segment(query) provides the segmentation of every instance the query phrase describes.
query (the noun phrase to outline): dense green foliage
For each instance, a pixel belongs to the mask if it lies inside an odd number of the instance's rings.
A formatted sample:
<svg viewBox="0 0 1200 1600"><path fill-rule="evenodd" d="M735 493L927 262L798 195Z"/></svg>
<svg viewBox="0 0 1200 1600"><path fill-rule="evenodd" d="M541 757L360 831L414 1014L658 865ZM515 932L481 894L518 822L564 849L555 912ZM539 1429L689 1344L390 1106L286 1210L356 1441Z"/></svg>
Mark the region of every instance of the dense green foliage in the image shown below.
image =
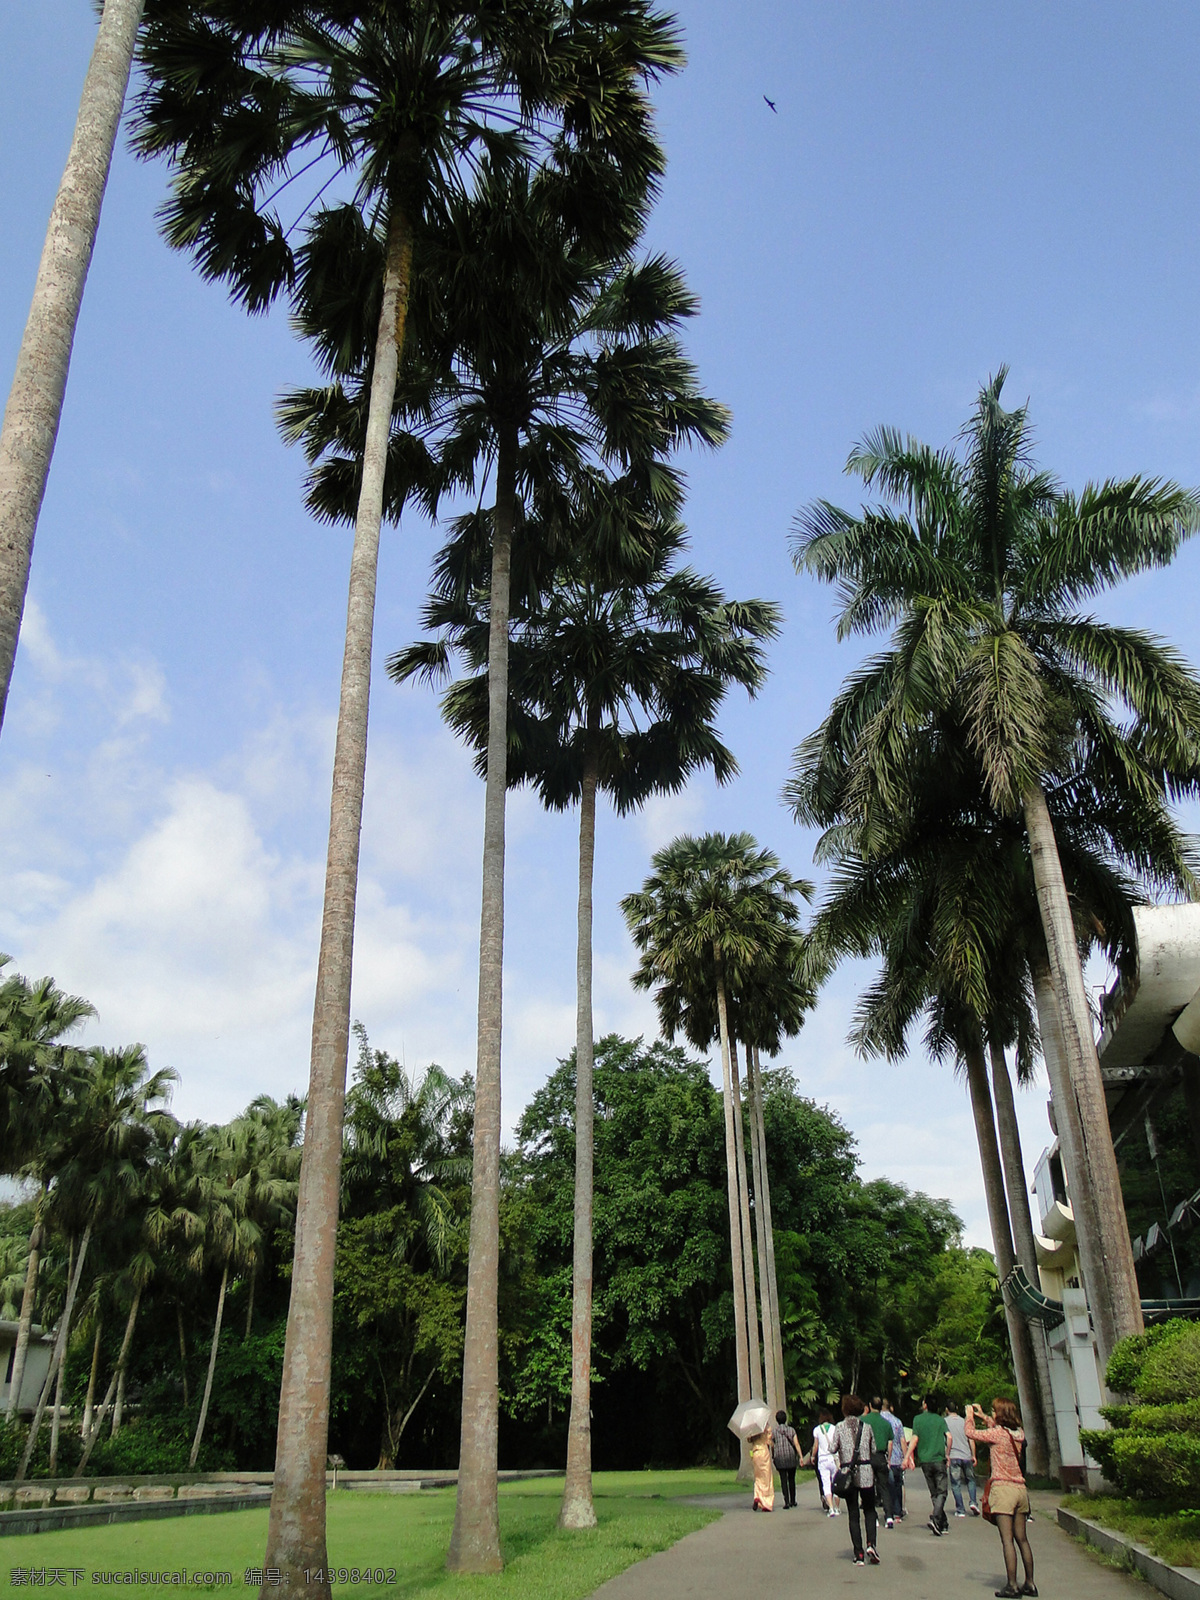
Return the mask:
<svg viewBox="0 0 1200 1600"><path fill-rule="evenodd" d="M724 1422L735 1404L732 1306L721 1099L705 1064L677 1048L608 1036L596 1051L596 1262L594 1440L598 1468L728 1462L733 1445ZM992 1258L961 1246L959 1222L948 1205L881 1179L861 1181L852 1137L834 1115L802 1096L790 1071L765 1072L765 1114L789 1392L798 1422L841 1388L886 1389L910 1410L912 1395L934 1386L968 1399L1010 1386ZM336 1272L331 1448L353 1466L451 1466L456 1459L471 1161L471 1085L433 1068L411 1075L359 1032L360 1049L347 1102L342 1208ZM207 1241L215 1224L200 1191L189 1191L196 1234L169 1234L145 1283L129 1364L125 1421L114 1437L106 1427L88 1466L93 1472L183 1471L195 1429L223 1265L231 1267L200 1469L271 1465L286 1316L292 1221L288 1205L230 1257ZM502 1458L507 1465L557 1465L563 1460L569 1388L575 1069L569 1056L529 1102L503 1170L501 1299ZM115 1364L129 1291L121 1286L120 1234L96 1253L97 1276L71 1338L59 1472L75 1467L97 1315L100 1319L100 1393ZM33 1206L25 1202L0 1210L0 1238L9 1308L19 1296ZM62 1246L51 1239L40 1278L38 1318L51 1323L61 1310L66 1263ZM223 1228L242 1216L261 1187L216 1190ZM246 1146L221 1130L182 1130L215 1150ZM19 1451L24 1427L0 1435L0 1472ZM45 1435L30 1470L48 1470Z"/></svg>
<svg viewBox="0 0 1200 1600"><path fill-rule="evenodd" d="M1112 1406L1104 1410L1111 1429L1086 1431L1080 1435L1088 1451L1123 1492L1138 1499L1149 1499L1179 1506L1195 1504L1200 1494L1200 1324L1173 1318L1117 1345L1105 1374L1110 1390L1133 1395L1141 1404Z"/></svg>

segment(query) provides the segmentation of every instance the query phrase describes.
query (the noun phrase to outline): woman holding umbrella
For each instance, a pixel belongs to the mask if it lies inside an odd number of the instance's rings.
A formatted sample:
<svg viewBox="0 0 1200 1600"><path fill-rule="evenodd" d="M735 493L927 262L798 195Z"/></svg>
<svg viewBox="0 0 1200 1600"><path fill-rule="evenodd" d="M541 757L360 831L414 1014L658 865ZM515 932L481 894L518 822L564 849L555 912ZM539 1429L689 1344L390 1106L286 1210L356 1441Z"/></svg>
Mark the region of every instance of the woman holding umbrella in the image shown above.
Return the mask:
<svg viewBox="0 0 1200 1600"><path fill-rule="evenodd" d="M774 1502L774 1471L769 1409L761 1401L752 1399L739 1404L728 1423L729 1430L748 1443L754 1470L754 1511L772 1511Z"/></svg>

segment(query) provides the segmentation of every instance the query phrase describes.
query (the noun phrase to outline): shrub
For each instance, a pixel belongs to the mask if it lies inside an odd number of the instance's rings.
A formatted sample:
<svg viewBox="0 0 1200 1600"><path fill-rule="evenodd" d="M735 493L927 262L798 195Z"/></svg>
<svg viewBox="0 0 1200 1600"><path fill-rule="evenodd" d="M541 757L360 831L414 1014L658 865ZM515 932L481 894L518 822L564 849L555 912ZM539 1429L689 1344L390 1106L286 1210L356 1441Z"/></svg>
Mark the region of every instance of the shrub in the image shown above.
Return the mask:
<svg viewBox="0 0 1200 1600"><path fill-rule="evenodd" d="M1195 1325L1183 1319L1172 1319L1148 1329L1141 1334L1131 1336L1119 1342L1111 1354L1106 1371L1106 1382L1111 1391L1124 1394L1141 1394L1140 1383L1143 1366L1151 1354L1164 1344L1172 1342L1190 1330Z"/></svg>
<svg viewBox="0 0 1200 1600"><path fill-rule="evenodd" d="M1143 1363L1136 1392L1144 1402L1162 1404L1200 1399L1200 1324L1185 1324L1182 1332L1170 1339L1161 1342L1149 1352Z"/></svg>
<svg viewBox="0 0 1200 1600"><path fill-rule="evenodd" d="M1112 1469L1117 1485L1132 1496L1193 1504L1200 1493L1200 1437L1186 1434L1146 1434L1122 1431L1112 1434Z"/></svg>
<svg viewBox="0 0 1200 1600"><path fill-rule="evenodd" d="M1171 1403L1152 1405L1142 1405L1131 1408L1127 1426L1138 1433L1191 1433L1200 1436L1200 1398Z"/></svg>

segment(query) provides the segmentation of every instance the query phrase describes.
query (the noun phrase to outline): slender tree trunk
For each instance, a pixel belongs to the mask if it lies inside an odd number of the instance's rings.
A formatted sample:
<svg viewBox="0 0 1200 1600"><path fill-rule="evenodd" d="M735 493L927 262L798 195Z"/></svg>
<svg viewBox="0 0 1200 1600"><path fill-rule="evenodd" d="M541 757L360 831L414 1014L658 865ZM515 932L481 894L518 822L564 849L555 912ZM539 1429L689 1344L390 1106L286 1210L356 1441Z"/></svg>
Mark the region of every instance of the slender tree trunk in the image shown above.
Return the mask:
<svg viewBox="0 0 1200 1600"><path fill-rule="evenodd" d="M742 1258L743 1248L737 1175L737 1151L732 1088L731 1053L723 964L719 949L714 945L718 1012L721 1054L727 1177L727 1195L730 1231L731 1269L734 1309L737 1394L739 1402L751 1399L749 1359L746 1332L745 1278ZM740 1439L738 1477L744 1480L752 1478L753 1470L747 1440Z"/></svg>
<svg viewBox="0 0 1200 1600"><path fill-rule="evenodd" d="M183 1404L185 1412L190 1405L187 1371L187 1352L182 1307L178 1300L176 1304L183 1393Z"/></svg>
<svg viewBox="0 0 1200 1600"><path fill-rule="evenodd" d="M489 618L488 682L489 710L483 861L472 1186L459 1464L455 1518L447 1560L449 1571L489 1574L502 1569L498 1511L498 1366L499 1174L501 1126L501 1063L508 654L511 556L516 512L517 437L515 428L504 432L498 442Z"/></svg>
<svg viewBox="0 0 1200 1600"><path fill-rule="evenodd" d="M66 1363L65 1357L59 1366L56 1380L52 1416L48 1471L51 1478L57 1476L57 1466Z"/></svg>
<svg viewBox="0 0 1200 1600"><path fill-rule="evenodd" d="M91 1429L94 1412L94 1404L102 1335L102 1319L97 1315L93 1345L93 1349L81 1429L81 1438L86 1439Z"/></svg>
<svg viewBox="0 0 1200 1600"><path fill-rule="evenodd" d="M197 1426L189 1458L189 1471L195 1468L205 1427L215 1369L224 1308L228 1276L228 1263L223 1270L220 1286L206 1379Z"/></svg>
<svg viewBox="0 0 1200 1600"><path fill-rule="evenodd" d="M126 1370L122 1367L119 1372L115 1402L112 1415L111 1437L115 1438L119 1435L122 1425L126 1385Z"/></svg>
<svg viewBox="0 0 1200 1600"><path fill-rule="evenodd" d="M757 1297L754 1268L754 1244L747 1173L741 1091L735 1038L730 1037L730 1063L736 1146L744 1280L745 1284L749 1378L752 1398L763 1399L764 1393Z"/></svg>
<svg viewBox="0 0 1200 1600"><path fill-rule="evenodd" d="M142 0L106 0L84 85L73 139L51 215L17 363L0 433L0 723L4 715L26 595L35 532L59 424L75 330L93 248L142 13Z"/></svg>
<svg viewBox="0 0 1200 1600"><path fill-rule="evenodd" d="M365 772L377 565L392 407L405 331L412 258L412 231L402 210L393 206L388 229L385 272L350 573L347 620L333 774L324 904L314 1006L309 1088L297 1207L293 1267L279 1407L276 1460L264 1567L279 1569L299 1586L304 1570L327 1569L325 1496L335 1259L358 865ZM331 1600L328 1580L307 1586L312 1600ZM274 1589L263 1583L262 1600L274 1600Z"/></svg>
<svg viewBox="0 0 1200 1600"><path fill-rule="evenodd" d="M20 1463L14 1480L20 1482L24 1480L33 1454L52 1386L64 1361L74 1307L92 1233L92 1224L90 1220L85 1227L72 1270L69 1274L67 1294L51 1361L43 1386Z"/></svg>
<svg viewBox="0 0 1200 1600"><path fill-rule="evenodd" d="M575 1529L595 1527L597 1522L592 1495L590 1378L591 1372L593 1273L594 1142L592 959L593 889L598 762L594 747L588 749L581 784L577 943L577 989L575 1161L572 1329L572 1386L566 1473L559 1525Z"/></svg>
<svg viewBox="0 0 1200 1600"><path fill-rule="evenodd" d="M1012 1238L986 1064L981 1043L974 1044L964 1053L998 1274L1002 1282L1014 1265ZM1020 1409L1026 1434L1029 1471L1038 1477L1047 1475L1048 1454L1038 1399L1029 1331L1022 1317L1005 1299L1005 1312L1017 1384Z"/></svg>
<svg viewBox="0 0 1200 1600"><path fill-rule="evenodd" d="M117 1361L99 1411L92 1427L86 1437L77 1475L82 1476L101 1433L115 1393L120 1397L130 1348L139 1308L142 1291L140 1285L136 1290L127 1321ZM119 1432L114 1413L113 1435Z"/></svg>
<svg viewBox="0 0 1200 1600"><path fill-rule="evenodd" d="M776 1394L772 1403L776 1409L787 1409L786 1373L784 1365L781 1320L778 1295L767 1150L760 1056L757 1048L752 1049L753 1097L761 1164L761 1187L757 1188L761 1205L761 1233L766 1245L766 1288L764 1295L769 1294L773 1335L773 1363L775 1372Z"/></svg>
<svg viewBox="0 0 1200 1600"><path fill-rule="evenodd" d="M1102 1373L1117 1341L1143 1330L1141 1305L1118 1171L1070 906L1044 789L1034 785L1022 796L1023 808L1060 1029L1066 1097L1076 1108L1080 1143L1079 1156L1093 1195L1099 1228L1095 1237L1084 1240L1077 1220L1076 1229L1094 1323ZM1090 1216L1084 1226L1091 1232Z"/></svg>
<svg viewBox="0 0 1200 1600"><path fill-rule="evenodd" d="M44 1188L30 1235L26 1277L20 1310L13 1371L5 1420L10 1423L17 1413L21 1388L23 1384L35 1305L41 1245L43 1235L42 1210L46 1192Z"/></svg>
<svg viewBox="0 0 1200 1600"><path fill-rule="evenodd" d="M256 1285L257 1265L252 1263L250 1272L247 1311L245 1329L245 1338L249 1340L252 1330L252 1324Z"/></svg>
<svg viewBox="0 0 1200 1600"><path fill-rule="evenodd" d="M746 1112L749 1123L751 1150L751 1174L755 1199L755 1238L761 1311L765 1397L772 1414L777 1410L779 1387L776 1374L774 1322L770 1297L766 1231L763 1207L763 1172L753 1047L747 1044L745 1048L746 1076Z"/></svg>
<svg viewBox="0 0 1200 1600"><path fill-rule="evenodd" d="M996 1120L1016 1256L1031 1283L1037 1288L1040 1282L1028 1191L1012 1084L1003 1049L989 1041ZM1044 1330L1029 1323L1028 1327L1047 1448L1049 1476L1061 1477L1061 1455Z"/></svg>

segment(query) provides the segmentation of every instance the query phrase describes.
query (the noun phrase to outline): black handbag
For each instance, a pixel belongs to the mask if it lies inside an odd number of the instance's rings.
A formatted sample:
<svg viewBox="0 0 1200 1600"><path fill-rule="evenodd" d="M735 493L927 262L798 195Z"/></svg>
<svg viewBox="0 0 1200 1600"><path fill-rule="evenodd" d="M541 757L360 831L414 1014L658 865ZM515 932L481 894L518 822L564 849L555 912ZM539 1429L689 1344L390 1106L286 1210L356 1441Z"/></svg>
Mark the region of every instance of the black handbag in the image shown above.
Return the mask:
<svg viewBox="0 0 1200 1600"><path fill-rule="evenodd" d="M844 1498L850 1488L856 1486L858 1469L860 1464L858 1457L864 1423L860 1417L859 1425L854 1444L851 1464L844 1466L840 1465L832 1480L832 1492L840 1498Z"/></svg>

